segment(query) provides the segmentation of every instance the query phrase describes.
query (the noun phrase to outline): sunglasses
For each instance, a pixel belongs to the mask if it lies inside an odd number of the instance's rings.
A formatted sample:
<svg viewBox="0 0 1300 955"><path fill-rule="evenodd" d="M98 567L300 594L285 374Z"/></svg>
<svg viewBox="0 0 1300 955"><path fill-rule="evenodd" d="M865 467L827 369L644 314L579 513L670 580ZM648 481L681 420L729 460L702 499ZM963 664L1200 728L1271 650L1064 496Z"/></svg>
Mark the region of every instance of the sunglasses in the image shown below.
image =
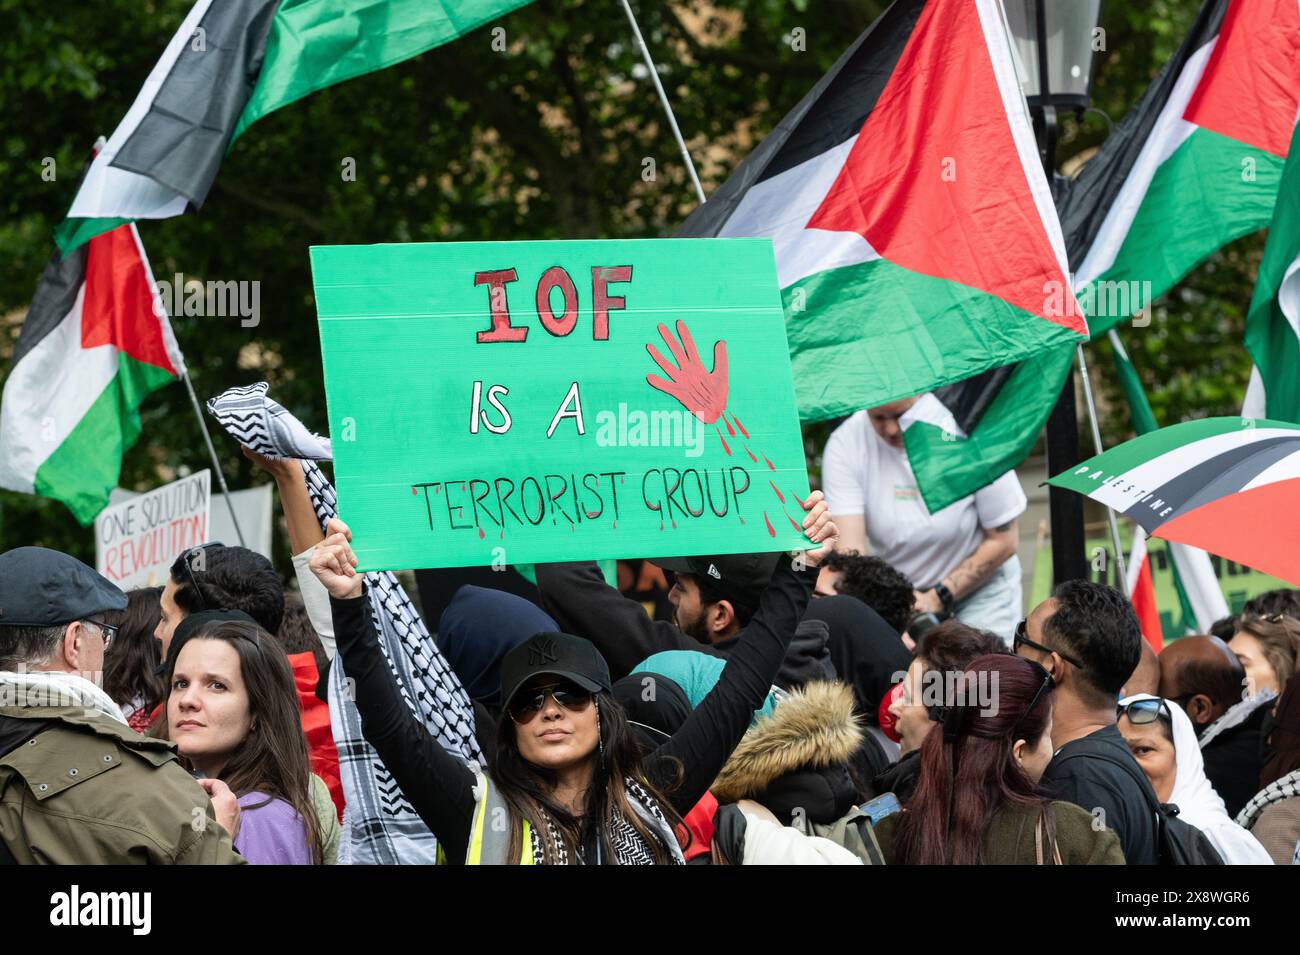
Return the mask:
<svg viewBox="0 0 1300 955"><path fill-rule="evenodd" d="M1027 635L1027 619L1022 619L1016 627L1013 642L1013 651L1018 653L1019 647L1023 645L1047 654L1055 653L1078 669L1085 669L1084 664L1072 656L1060 650L1056 650L1030 640Z"/></svg>
<svg viewBox="0 0 1300 955"><path fill-rule="evenodd" d="M105 652L109 647L118 634L120 628L92 618L86 618L84 622L92 624L100 629L102 634Z"/></svg>
<svg viewBox="0 0 1300 955"><path fill-rule="evenodd" d="M1035 661L1026 659L1026 661L1042 672L1042 682L1024 711L1012 726L1010 736L1013 741L1017 739L1016 733L1020 725L1034 710L1045 692L1053 688L1055 682L1050 672L1040 664Z"/></svg>
<svg viewBox="0 0 1300 955"><path fill-rule="evenodd" d="M564 683L553 687L531 691L524 690L519 692L506 708L513 722L521 725L532 721L545 706L546 698L550 697L562 708L572 712L583 712L592 702L592 693L572 683Z"/></svg>
<svg viewBox="0 0 1300 955"><path fill-rule="evenodd" d="M1123 703L1117 705L1117 717L1127 715L1131 724L1136 725L1151 724L1162 718L1172 724L1172 716L1165 699L1145 699Z"/></svg>

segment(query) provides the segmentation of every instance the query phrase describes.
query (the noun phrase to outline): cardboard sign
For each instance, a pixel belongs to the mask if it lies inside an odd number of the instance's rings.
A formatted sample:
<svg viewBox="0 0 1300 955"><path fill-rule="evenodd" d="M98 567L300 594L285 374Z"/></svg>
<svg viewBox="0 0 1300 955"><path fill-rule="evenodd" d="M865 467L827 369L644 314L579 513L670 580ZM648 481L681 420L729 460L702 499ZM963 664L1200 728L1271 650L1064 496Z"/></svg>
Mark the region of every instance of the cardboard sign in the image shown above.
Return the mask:
<svg viewBox="0 0 1300 955"><path fill-rule="evenodd" d="M808 484L772 247L768 239L662 239L654 240L413 244L312 248L312 258L340 515L353 528L355 549L366 570L513 564L564 560L776 551L808 546L799 527Z"/></svg>
<svg viewBox="0 0 1300 955"><path fill-rule="evenodd" d="M210 509L210 473L207 469L106 508L95 519L96 570L123 590L165 584L171 564L185 550L208 540Z"/></svg>

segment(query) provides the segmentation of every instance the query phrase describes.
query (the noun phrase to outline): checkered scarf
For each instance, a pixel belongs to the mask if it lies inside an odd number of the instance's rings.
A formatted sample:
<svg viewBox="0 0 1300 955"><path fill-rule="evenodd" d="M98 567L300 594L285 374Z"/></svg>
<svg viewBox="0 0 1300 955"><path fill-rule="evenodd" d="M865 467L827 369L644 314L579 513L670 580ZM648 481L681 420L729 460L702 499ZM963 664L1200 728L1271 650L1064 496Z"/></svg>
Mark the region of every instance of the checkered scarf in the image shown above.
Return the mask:
<svg viewBox="0 0 1300 955"><path fill-rule="evenodd" d="M1300 770L1296 770L1275 780L1255 795L1242 809L1235 818L1235 822L1248 830L1253 827L1262 811L1273 803L1281 800L1300 796Z"/></svg>
<svg viewBox="0 0 1300 955"><path fill-rule="evenodd" d="M608 824L616 864L621 866L654 864L653 852L639 832L615 807L611 807L611 818ZM633 777L628 776L623 778L628 801L645 822L654 830L658 830L671 854L672 864L684 864L683 855L676 840L666 838L673 831L657 802ZM546 846L544 840L554 847L555 864L562 865L574 864L570 858L569 850L555 823L544 810L541 812L546 833L543 837L539 826L530 827L531 849L535 865L546 864Z"/></svg>
<svg viewBox="0 0 1300 955"><path fill-rule="evenodd" d="M353 701L340 658L330 667L328 691L332 730L340 761L340 773L346 804L338 861L342 864L430 864L436 861L437 843L362 734L360 715ZM374 625L381 649L396 678L402 698L442 747L452 754L482 762L482 755L476 740L473 707L458 678L436 646L400 583L391 572L365 574ZM309 431L292 414L267 396L268 383L262 382L246 388L233 388L208 401L207 409L239 443L270 457L301 459L312 504L323 529L337 511L336 492L314 461L331 458L329 441Z"/></svg>

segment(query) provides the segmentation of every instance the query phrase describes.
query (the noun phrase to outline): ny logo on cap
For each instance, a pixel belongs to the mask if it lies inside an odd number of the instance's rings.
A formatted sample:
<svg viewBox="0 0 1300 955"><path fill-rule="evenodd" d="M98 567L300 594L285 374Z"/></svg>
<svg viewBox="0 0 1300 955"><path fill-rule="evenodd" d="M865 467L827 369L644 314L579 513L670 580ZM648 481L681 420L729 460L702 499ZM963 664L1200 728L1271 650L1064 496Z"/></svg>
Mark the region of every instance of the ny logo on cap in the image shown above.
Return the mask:
<svg viewBox="0 0 1300 955"><path fill-rule="evenodd" d="M553 638L547 637L534 641L529 647L529 666L537 666L555 662L558 658L555 648L555 642Z"/></svg>
<svg viewBox="0 0 1300 955"><path fill-rule="evenodd" d="M716 579L722 579L721 575L715 565L711 563L708 568L708 575Z"/></svg>

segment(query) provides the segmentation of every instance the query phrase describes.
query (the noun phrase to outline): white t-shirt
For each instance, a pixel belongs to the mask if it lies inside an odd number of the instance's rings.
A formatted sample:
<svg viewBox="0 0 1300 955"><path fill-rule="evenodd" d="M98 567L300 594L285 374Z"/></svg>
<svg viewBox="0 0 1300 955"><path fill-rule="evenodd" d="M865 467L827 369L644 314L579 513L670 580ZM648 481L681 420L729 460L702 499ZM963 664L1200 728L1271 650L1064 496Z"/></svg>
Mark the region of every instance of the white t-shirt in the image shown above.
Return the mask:
<svg viewBox="0 0 1300 955"><path fill-rule="evenodd" d="M918 590L930 588L972 554L984 537L980 529L993 529L1013 520L1026 510L1027 501L1014 471L1008 471L993 483L932 515L925 506L905 452L892 447L877 434L865 410L852 415L831 435L824 452L822 486L832 516L862 515L873 553L910 578Z"/></svg>

